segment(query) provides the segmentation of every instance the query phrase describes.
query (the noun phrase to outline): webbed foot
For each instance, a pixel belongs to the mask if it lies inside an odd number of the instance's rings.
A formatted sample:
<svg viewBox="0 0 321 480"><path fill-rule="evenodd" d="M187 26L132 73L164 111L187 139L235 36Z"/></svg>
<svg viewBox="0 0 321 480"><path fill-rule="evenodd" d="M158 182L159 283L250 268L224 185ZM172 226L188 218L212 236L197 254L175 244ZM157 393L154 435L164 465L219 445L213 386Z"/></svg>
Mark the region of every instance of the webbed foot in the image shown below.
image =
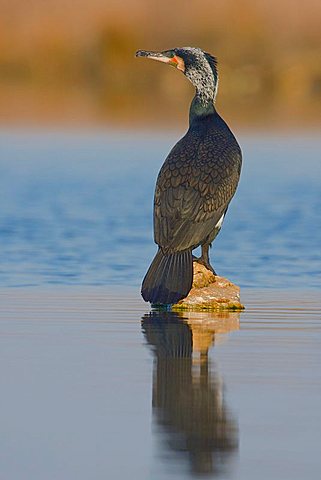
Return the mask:
<svg viewBox="0 0 321 480"><path fill-rule="evenodd" d="M206 268L213 273L213 275L217 276L217 275L214 269L209 262L210 261L205 260L202 256L198 258L198 257L193 256L193 261L194 261L202 265Z"/></svg>

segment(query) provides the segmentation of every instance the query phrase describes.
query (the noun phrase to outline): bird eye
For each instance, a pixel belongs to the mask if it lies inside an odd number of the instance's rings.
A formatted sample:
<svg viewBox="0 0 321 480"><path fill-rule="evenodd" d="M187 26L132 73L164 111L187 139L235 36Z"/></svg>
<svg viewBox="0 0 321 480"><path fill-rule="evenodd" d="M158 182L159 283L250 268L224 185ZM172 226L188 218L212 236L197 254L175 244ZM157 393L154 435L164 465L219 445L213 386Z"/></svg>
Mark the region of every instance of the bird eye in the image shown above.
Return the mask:
<svg viewBox="0 0 321 480"><path fill-rule="evenodd" d="M161 52L162 55L168 58L172 58L174 56L174 52L170 50L165 50Z"/></svg>
<svg viewBox="0 0 321 480"><path fill-rule="evenodd" d="M173 58L176 54L175 55L175 51L171 50L167 51L166 53L169 58Z"/></svg>

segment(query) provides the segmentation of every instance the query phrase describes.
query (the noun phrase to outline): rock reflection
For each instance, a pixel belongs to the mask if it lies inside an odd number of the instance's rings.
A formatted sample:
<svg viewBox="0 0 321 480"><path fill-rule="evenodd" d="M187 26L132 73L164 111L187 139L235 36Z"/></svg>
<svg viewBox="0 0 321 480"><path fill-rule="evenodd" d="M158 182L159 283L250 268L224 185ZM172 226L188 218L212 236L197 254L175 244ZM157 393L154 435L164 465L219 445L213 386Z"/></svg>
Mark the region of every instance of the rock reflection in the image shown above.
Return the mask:
<svg viewBox="0 0 321 480"><path fill-rule="evenodd" d="M191 474L210 474L214 476L226 468L233 454L238 449L238 430L237 423L226 407L223 392L223 382L208 356L208 351L219 335L239 328L239 313L214 314L210 313L195 313L153 312L143 317L142 328L147 341L153 348L155 359L153 381L153 410L157 424L161 426L160 431L165 433L164 438L167 452L174 453L176 460L181 461L184 456L189 459Z"/></svg>

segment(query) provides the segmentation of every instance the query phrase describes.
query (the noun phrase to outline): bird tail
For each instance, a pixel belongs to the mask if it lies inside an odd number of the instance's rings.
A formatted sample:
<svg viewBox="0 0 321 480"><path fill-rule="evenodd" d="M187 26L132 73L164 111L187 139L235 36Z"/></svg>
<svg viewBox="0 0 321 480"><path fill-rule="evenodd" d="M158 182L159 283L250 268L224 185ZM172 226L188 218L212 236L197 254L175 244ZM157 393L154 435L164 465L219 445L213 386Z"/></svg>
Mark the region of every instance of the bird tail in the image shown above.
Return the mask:
<svg viewBox="0 0 321 480"><path fill-rule="evenodd" d="M193 278L193 263L191 250L186 250L182 252L177 252L168 254L164 254L161 249L159 249L148 270L143 281L141 293L145 301L148 301L153 304L172 304L187 296L192 286Z"/></svg>

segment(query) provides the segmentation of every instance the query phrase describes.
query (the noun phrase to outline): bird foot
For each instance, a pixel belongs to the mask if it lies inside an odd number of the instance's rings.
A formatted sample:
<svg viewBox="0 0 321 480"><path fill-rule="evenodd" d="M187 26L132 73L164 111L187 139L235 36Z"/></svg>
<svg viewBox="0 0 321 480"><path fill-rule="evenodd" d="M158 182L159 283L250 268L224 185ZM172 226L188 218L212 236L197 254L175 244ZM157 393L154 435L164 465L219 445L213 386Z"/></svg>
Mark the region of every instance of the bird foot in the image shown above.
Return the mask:
<svg viewBox="0 0 321 480"><path fill-rule="evenodd" d="M213 273L213 275L217 276L217 275L215 271L209 262L210 261L206 261L203 257L195 257L193 254L193 261L194 261L202 265L206 268Z"/></svg>

